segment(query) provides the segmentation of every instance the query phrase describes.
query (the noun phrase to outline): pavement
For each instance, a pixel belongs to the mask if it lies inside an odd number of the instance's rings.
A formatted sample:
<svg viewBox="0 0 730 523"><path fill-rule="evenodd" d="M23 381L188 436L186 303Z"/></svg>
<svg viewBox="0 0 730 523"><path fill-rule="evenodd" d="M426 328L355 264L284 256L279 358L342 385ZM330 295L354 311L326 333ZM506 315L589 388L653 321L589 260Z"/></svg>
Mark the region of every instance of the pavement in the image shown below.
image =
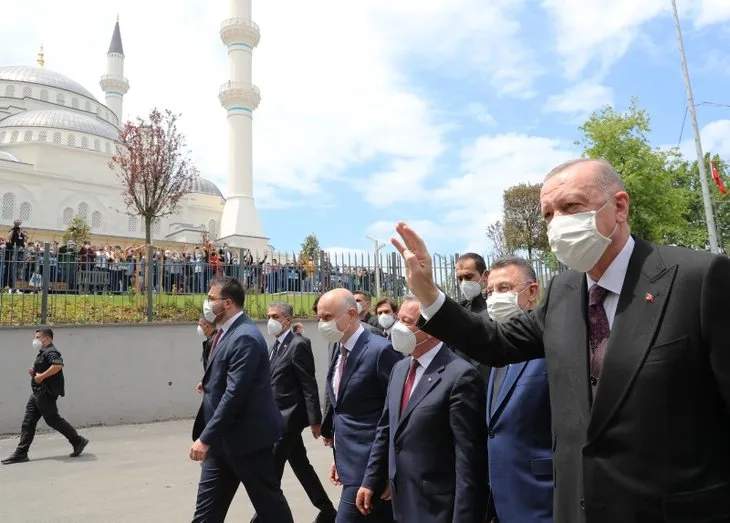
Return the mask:
<svg viewBox="0 0 730 523"><path fill-rule="evenodd" d="M39 433L31 447L30 462L0 466L0 523L176 523L192 520L201 465L188 459L192 421L186 420L142 425L86 428L78 432L91 440L83 455L77 458L67 457L72 448L59 433ZM295 523L313 522L317 512L287 465L281 485L292 510ZM339 499L339 489L331 485L327 479L332 452L306 430L303 434L310 460L335 505ZM254 513L245 491L241 486L229 511L227 521L248 522ZM5 457L14 450L18 438L0 439L0 456Z"/></svg>

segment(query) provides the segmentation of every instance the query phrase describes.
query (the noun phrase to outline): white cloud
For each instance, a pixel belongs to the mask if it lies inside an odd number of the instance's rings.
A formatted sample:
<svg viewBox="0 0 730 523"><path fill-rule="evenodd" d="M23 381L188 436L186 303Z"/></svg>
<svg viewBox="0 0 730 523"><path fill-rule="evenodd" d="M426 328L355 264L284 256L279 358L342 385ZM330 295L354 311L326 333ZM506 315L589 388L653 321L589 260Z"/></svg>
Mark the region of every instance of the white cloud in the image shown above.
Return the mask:
<svg viewBox="0 0 730 523"><path fill-rule="evenodd" d="M570 114L580 121L584 121L585 117L595 110L605 105L613 105L613 89L600 84L589 82L583 82L572 86L562 93L550 96L545 105L545 112L562 113Z"/></svg>
<svg viewBox="0 0 730 523"><path fill-rule="evenodd" d="M495 119L483 104L474 102L475 103L470 103L467 107L467 114L471 117L477 122L490 127L498 125Z"/></svg>
<svg viewBox="0 0 730 523"><path fill-rule="evenodd" d="M701 128L700 133L703 151L705 153L717 154L725 159L730 160L730 120L724 119L711 122ZM685 129L685 140L680 144L679 149L686 160L690 161L695 161L697 157L691 127L688 120ZM671 146L666 147L671 149Z"/></svg>
<svg viewBox="0 0 730 523"><path fill-rule="evenodd" d="M696 0L691 3L694 7L695 23L696 27L700 27L708 25L715 24L730 20L730 3L726 0Z"/></svg>

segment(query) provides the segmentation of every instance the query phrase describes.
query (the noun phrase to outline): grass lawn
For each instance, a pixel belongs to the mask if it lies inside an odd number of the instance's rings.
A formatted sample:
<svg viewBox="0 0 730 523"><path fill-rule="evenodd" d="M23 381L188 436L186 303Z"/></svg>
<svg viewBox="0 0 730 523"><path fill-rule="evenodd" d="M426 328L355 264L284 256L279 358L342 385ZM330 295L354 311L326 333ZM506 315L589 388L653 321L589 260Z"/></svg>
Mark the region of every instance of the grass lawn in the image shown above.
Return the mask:
<svg viewBox="0 0 730 523"><path fill-rule="evenodd" d="M49 294L48 299L48 324L60 325L69 324L127 323L147 322L146 295L77 295ZM196 322L200 316L205 295L185 295L159 294L153 296L153 318L155 322ZM0 326L37 325L41 320L41 306L42 296L38 294L0 294ZM276 295L268 294L251 294L246 296L245 310L252 319L265 319L268 306L275 301L283 301L291 304L297 317L311 317L316 293L285 293Z"/></svg>

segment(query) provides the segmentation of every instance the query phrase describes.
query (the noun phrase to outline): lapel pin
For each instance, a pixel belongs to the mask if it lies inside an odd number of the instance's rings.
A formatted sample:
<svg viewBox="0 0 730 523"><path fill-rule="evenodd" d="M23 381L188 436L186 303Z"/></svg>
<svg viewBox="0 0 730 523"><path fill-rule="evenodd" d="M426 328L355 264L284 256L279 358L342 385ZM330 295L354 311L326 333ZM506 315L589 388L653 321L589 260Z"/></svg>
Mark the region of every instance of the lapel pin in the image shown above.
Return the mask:
<svg viewBox="0 0 730 523"><path fill-rule="evenodd" d="M432 380L430 377L426 380L429 382L433 381Z"/></svg>
<svg viewBox="0 0 730 523"><path fill-rule="evenodd" d="M652 294L648 293L646 295L646 301L651 303L652 302L654 301L654 296Z"/></svg>

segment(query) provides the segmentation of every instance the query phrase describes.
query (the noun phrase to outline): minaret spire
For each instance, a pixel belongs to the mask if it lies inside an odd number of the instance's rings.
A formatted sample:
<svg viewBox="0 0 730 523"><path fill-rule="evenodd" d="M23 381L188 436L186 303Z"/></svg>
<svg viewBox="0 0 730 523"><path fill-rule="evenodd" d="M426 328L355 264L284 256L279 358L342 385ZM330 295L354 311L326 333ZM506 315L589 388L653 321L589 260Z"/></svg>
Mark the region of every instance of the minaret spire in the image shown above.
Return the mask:
<svg viewBox="0 0 730 523"><path fill-rule="evenodd" d="M117 118L120 125L123 119L123 97L128 92L129 86L129 82L124 76L124 63L125 57L122 42L119 20L118 14L117 18L107 55L107 73L101 77L100 85L105 94L106 105L113 111Z"/></svg>
<svg viewBox="0 0 730 523"><path fill-rule="evenodd" d="M39 54L38 52L37 58L37 62L39 66L39 67L43 68L45 64L44 49L43 44L41 44Z"/></svg>

